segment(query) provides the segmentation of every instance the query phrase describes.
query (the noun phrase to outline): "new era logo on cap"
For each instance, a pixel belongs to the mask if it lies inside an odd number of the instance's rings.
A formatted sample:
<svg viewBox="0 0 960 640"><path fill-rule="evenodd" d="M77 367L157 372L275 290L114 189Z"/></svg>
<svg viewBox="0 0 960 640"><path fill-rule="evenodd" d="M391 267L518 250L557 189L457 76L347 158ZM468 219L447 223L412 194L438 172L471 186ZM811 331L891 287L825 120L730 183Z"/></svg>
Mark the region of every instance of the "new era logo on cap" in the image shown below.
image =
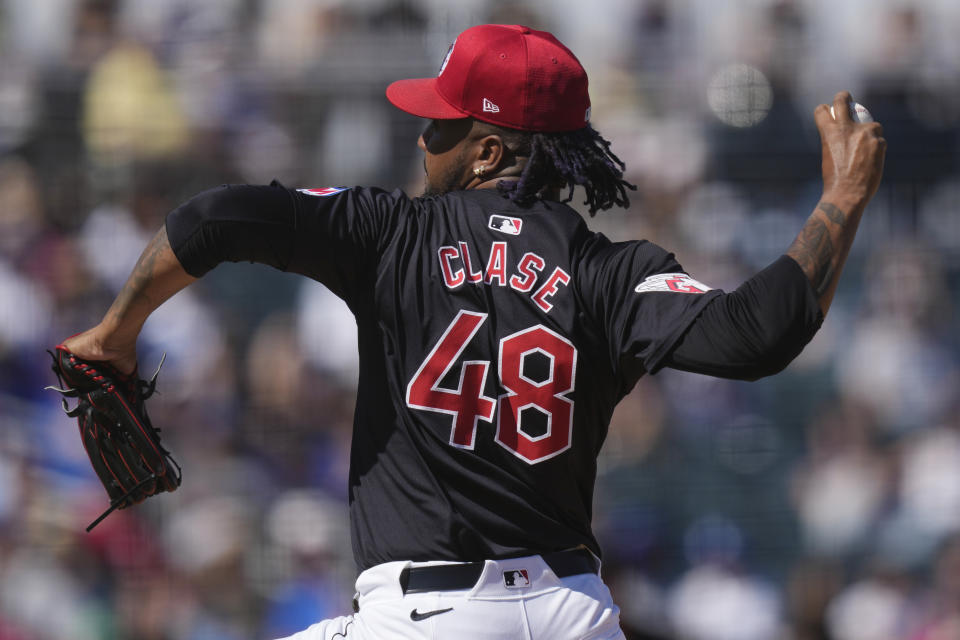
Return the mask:
<svg viewBox="0 0 960 640"><path fill-rule="evenodd" d="M484 112L495 113L500 113L500 108L495 104L487 98L483 98L483 105L482 109Z"/></svg>

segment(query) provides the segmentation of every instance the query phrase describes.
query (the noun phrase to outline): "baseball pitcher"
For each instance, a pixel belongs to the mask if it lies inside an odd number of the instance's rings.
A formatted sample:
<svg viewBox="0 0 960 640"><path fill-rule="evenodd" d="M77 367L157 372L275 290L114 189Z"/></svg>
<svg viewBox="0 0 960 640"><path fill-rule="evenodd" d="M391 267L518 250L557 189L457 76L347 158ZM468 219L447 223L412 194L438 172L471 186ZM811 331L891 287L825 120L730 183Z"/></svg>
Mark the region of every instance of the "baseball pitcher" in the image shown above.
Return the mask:
<svg viewBox="0 0 960 640"><path fill-rule="evenodd" d="M566 204L579 185L590 213L629 204L623 165L591 124L587 75L575 56L551 34L521 26L480 25L459 34L434 78L395 81L385 94L396 107L427 120L418 145L423 154L427 188L421 197L369 187L222 186L199 194L169 214L100 324L60 345L64 352L127 375L136 368L136 339L147 316L168 298L224 261L255 261L317 280L346 301L358 323L360 368L349 477L349 504L353 549L358 570L354 614L320 622L290 638L294 640L414 638L513 639L622 638L617 608L601 578L601 551L590 527L596 463L614 408L642 375L667 367L731 378L756 379L782 370L812 338L827 312L862 213L880 183L885 149L881 125L856 123L849 117L849 93L835 95L836 120L825 103L814 112L822 143L823 197L785 254L730 293L715 289L689 275L671 253L646 240L611 242Z"/></svg>

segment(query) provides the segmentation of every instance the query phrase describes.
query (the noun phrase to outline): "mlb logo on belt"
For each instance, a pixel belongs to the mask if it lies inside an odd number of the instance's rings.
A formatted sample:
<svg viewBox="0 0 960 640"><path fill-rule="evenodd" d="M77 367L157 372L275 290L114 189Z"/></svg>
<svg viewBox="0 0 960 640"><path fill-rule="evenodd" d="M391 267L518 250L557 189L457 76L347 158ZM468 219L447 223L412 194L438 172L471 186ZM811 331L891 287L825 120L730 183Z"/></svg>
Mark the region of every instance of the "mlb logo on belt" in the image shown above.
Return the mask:
<svg viewBox="0 0 960 640"><path fill-rule="evenodd" d="M519 235L521 231L522 222L519 218L496 215L492 215L489 220L488 227L493 230L512 235Z"/></svg>
<svg viewBox="0 0 960 640"><path fill-rule="evenodd" d="M327 187L325 188L310 188L296 189L300 192L312 196L327 197L339 193L348 189L347 187L336 188L332 187Z"/></svg>
<svg viewBox="0 0 960 640"><path fill-rule="evenodd" d="M518 570L509 570L503 572L504 583L507 588L521 588L530 586L530 582L527 569L520 569Z"/></svg>

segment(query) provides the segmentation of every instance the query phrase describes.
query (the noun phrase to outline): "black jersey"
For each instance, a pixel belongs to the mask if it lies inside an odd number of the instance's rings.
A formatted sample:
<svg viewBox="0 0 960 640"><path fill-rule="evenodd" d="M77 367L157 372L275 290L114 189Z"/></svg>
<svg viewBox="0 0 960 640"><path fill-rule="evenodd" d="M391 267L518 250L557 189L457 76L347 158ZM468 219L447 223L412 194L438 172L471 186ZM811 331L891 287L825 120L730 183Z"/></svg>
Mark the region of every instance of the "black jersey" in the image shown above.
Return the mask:
<svg viewBox="0 0 960 640"><path fill-rule="evenodd" d="M585 545L600 554L590 526L596 462L614 407L644 372L654 371L708 301L718 294L690 278L670 253L647 241L615 242L589 230L580 214L562 203L543 201L521 208L494 190L459 191L433 198L415 198L371 188L291 190L275 184L268 187L229 187L260 208L294 215L296 233L263 249L265 261L320 281L344 299L358 319L360 367L349 480L351 526L355 556L360 569L393 560L471 560L528 554ZM188 239L170 238L186 269L197 276L208 268L182 248Z"/></svg>

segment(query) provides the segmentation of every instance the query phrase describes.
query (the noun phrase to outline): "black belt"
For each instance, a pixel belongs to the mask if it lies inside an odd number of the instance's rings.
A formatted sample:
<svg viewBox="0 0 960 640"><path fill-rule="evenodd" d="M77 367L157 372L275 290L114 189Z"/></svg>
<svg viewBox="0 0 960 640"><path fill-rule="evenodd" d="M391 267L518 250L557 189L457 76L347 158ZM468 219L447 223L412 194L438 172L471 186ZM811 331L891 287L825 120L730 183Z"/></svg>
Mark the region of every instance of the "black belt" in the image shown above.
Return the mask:
<svg viewBox="0 0 960 640"><path fill-rule="evenodd" d="M404 594L452 590L471 589L478 581L486 563L482 561L457 564L416 567L410 567L403 569L399 577L400 585ZM541 553L541 557L558 578L562 578L585 573L597 573L599 569L599 562L587 549L576 549L567 551Z"/></svg>

